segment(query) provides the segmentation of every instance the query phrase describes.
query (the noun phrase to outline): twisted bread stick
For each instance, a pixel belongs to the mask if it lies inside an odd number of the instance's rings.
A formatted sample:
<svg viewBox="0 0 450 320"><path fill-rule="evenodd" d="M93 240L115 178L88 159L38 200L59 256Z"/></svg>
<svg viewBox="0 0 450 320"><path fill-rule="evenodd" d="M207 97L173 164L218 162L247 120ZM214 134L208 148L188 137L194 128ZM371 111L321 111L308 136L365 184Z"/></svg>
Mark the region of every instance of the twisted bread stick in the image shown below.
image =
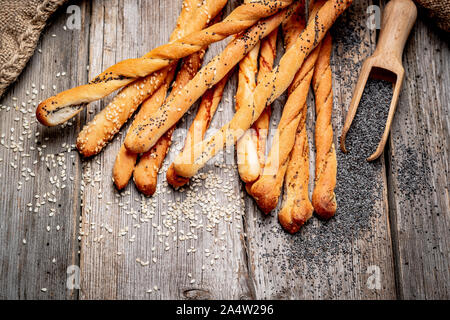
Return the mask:
<svg viewBox="0 0 450 320"><path fill-rule="evenodd" d="M148 196L151 196L156 191L157 183L157 176L166 155L171 144L172 135L175 128L175 125L161 137L152 149L142 155L134 171L134 181L137 188L143 193ZM200 68L202 63L205 50L202 50L191 55L183 60L183 63L178 73L172 90L167 100L177 95L182 89L195 75ZM130 131L137 126L143 121L143 117L135 121ZM153 114L161 104L155 109L145 114L149 115Z"/></svg>
<svg viewBox="0 0 450 320"><path fill-rule="evenodd" d="M145 152L150 149L165 132L175 124L198 98L208 89L217 83L255 46L261 38L265 37L270 33L286 18L291 14L294 5L266 19L260 21L254 26L228 44L222 53L215 57L204 67L199 72L183 89L181 93L172 99L167 101L155 114L144 123L133 130L131 135L125 139L125 146L131 151L137 153Z"/></svg>
<svg viewBox="0 0 450 320"><path fill-rule="evenodd" d="M333 131L331 121L331 116L333 105L332 80L332 74L330 66L330 61L332 46L332 39L328 32L325 38L324 38L319 57L317 61L312 81L315 95L316 113L315 138L316 149L315 174L315 185L312 197L312 201L315 212L322 218L327 219L332 217L336 213L337 205L334 190L336 183L337 166L336 155L333 139Z"/></svg>
<svg viewBox="0 0 450 320"><path fill-rule="evenodd" d="M260 42L240 61L239 66L238 86L235 97L236 101L236 112L242 106L249 105L252 101L253 92L256 86L256 77L258 70L258 59L260 47ZM253 129L248 129L244 134L237 142L236 152L237 150L238 171L241 178L246 183L254 181L259 176L260 170L259 161L257 151L256 134Z"/></svg>
<svg viewBox="0 0 450 320"><path fill-rule="evenodd" d="M256 146L257 155L259 163L259 172L257 177L253 181L246 183L245 187L248 194L251 194L251 187L254 181L256 181L264 167L265 161L265 155L267 136L268 136L271 112L271 105L267 105L266 107L259 117L253 124L251 128L255 132L254 139L254 143ZM265 75L272 71L273 66L276 55L276 47L278 30L276 28L269 36L262 40L261 44L259 62L259 69L257 79L257 83L261 82Z"/></svg>
<svg viewBox="0 0 450 320"><path fill-rule="evenodd" d="M141 103L143 102L158 89L168 76L173 79L177 61L174 61L170 66L160 71L138 80L122 89L118 95L90 122L85 126L78 136L77 143L77 147L80 153L86 157L92 156L99 153L103 148L114 136L132 115ZM199 6L202 2L199 0L186 0L183 4L181 14L177 21L177 25L170 37L171 41L178 39L188 31L197 31L202 29L210 18L204 14L204 8L210 2L203 2L203 6ZM194 27L191 25L195 23Z"/></svg>
<svg viewBox="0 0 450 320"><path fill-rule="evenodd" d="M290 157L285 177L285 191L283 205L278 215L280 223L287 232L293 233L297 232L306 221L310 219L314 210L310 200L308 192L309 174L309 148L306 127L306 118L307 108L306 102L302 111L304 115L298 126L294 145ZM313 12L323 5L326 0L320 0L314 3ZM311 1L309 6L313 6L313 1Z"/></svg>
<svg viewBox="0 0 450 320"><path fill-rule="evenodd" d="M294 145L296 132L300 122L305 122L306 116L306 101L313 72L320 48L319 44L311 53L307 58L298 72L289 88L289 94L278 126L277 133L267 159L262 176L253 184L250 192L263 212L268 213L277 206L286 171L288 166L289 156ZM304 11L300 10L292 19L288 20L288 23L294 23L298 25L297 29L288 26L288 33L297 32L299 35L303 29L305 24ZM289 34L286 39L296 39ZM291 47L293 43L287 43L287 48Z"/></svg>
<svg viewBox="0 0 450 320"><path fill-rule="evenodd" d="M123 143L116 158L113 170L113 181L119 191L126 186L133 173L138 155L129 151L125 147ZM163 85L161 85L157 91L148 99L144 102L132 125L141 118L145 117L153 112L162 105L165 99L167 91L174 76L173 70L166 78ZM194 54L198 55L201 51Z"/></svg>
<svg viewBox="0 0 450 320"><path fill-rule="evenodd" d="M231 70L223 79L212 88L206 91L202 98L195 118L190 127L185 140L185 145L182 151L190 154L190 150L196 142L202 141L209 126L217 108L222 98L225 86L232 72ZM177 175L174 169L173 162L166 173L167 182L174 187L177 188L181 187L189 182L189 178L182 177Z"/></svg>
<svg viewBox="0 0 450 320"><path fill-rule="evenodd" d="M43 124L49 126L59 125L79 113L86 104L104 97L116 90L131 83L138 78L145 77L154 72L168 66L174 61L187 56L214 42L222 40L230 35L238 33L248 28L261 19L274 14L279 10L291 4L292 0L255 0L238 7L223 21L201 31L191 33L180 39L158 47L149 52L141 58L125 60L114 65L92 80L89 84L70 89L60 93L40 103L36 111L37 119ZM207 0L203 15L197 13L194 18L205 16L209 18L214 17L226 5L227 0ZM191 26L196 27L199 22L191 22Z"/></svg>
<svg viewBox="0 0 450 320"><path fill-rule="evenodd" d="M289 158L285 176L285 191L283 205L278 214L279 221L285 230L293 234L298 231L303 224L311 217L314 210L310 201L308 192L309 172L309 148L306 127L304 119L301 120L295 138L295 142Z"/></svg>
<svg viewBox="0 0 450 320"><path fill-rule="evenodd" d="M300 68L305 58L320 42L339 15L351 4L352 0L329 0L310 21L302 34L296 40L292 47L286 51L281 59L278 67L265 77L262 82L257 85L254 94L254 101L252 106L241 108L236 113L231 121L220 129L216 134L207 140L196 145L194 149L194 163L190 162L188 157L176 157L174 168L177 174L186 177L191 177L197 173L199 169L203 167L207 161L224 148L227 140L231 140L234 142L242 136L243 132L245 132L259 116L267 105L271 103L285 91L292 81L296 73Z"/></svg>

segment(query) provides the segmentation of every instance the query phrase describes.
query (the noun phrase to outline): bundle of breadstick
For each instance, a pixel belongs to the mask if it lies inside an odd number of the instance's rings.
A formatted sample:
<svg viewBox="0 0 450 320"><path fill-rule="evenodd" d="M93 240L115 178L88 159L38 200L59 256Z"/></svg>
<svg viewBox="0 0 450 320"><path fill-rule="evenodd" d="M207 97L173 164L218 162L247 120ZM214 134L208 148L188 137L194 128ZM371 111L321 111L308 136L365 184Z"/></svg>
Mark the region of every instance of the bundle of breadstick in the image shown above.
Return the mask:
<svg viewBox="0 0 450 320"><path fill-rule="evenodd" d="M258 84L254 91L252 105L243 107L238 110L231 121L225 125L211 137L195 145L192 151L194 155L193 162L189 161L191 155L180 154L174 162L174 168L177 174L186 177L191 177L197 173L206 163L210 159L214 156L226 146L226 141L230 140L235 143L251 125L255 122L267 105L271 103L285 91L293 80L295 75L303 63L305 59L320 42L334 22L352 2L351 0L331 0L326 2L309 22L305 29L288 50L283 55L278 66L273 71L266 75L262 81ZM159 131L165 131L166 121L171 125L170 121L165 117L159 121L152 124L153 137L161 136ZM188 91L183 99L187 104L192 103L196 96L195 92ZM155 144L152 140L150 145Z"/></svg>
<svg viewBox="0 0 450 320"><path fill-rule="evenodd" d="M181 116L175 119L168 131L166 131L162 137L156 137L157 141L150 149L145 148L147 142L143 136L148 128L148 124L155 124L155 119L159 116L167 116L168 112L164 108L170 109L176 107L176 111L179 111L178 101L183 99L187 91L196 90L200 96L208 87L221 80L212 78L211 83L202 80L201 73L205 74L220 67L222 65L227 72L249 51L257 44L259 39L264 37L272 31L289 15L292 10L284 10L272 16L259 22L253 27L236 37L225 49L221 54L217 56L208 64L189 82L178 85L175 94L171 94L164 104L164 105L151 112L146 113L149 117L141 117L132 126L125 140L125 146L119 154L114 171L114 180L119 189L123 187L129 178L131 170L124 170L122 164L127 165L129 169L135 160L135 156L129 154L144 153L134 171L134 180L136 185L144 194L149 195L153 194L156 189L157 175L167 152L170 142L174 126ZM229 57L233 57L236 62L231 61L227 64L220 63L229 59ZM136 142L136 135L143 143ZM120 158L130 159L130 161L124 161ZM180 115L177 112L175 116Z"/></svg>
<svg viewBox="0 0 450 320"><path fill-rule="evenodd" d="M278 217L281 224L288 232L295 233L309 219L314 211L322 218L330 218L336 211L335 189L336 179L336 158L331 120L333 102L330 61L332 43L328 31L338 17L348 8L352 0L319 0L310 6L310 18L306 24L304 0L246 0L221 21L217 17L227 0L184 0L181 12L169 42L152 50L140 58L124 60L110 67L87 84L60 93L40 103L36 112L39 122L49 126L60 124L77 115L88 103L102 98L116 90L121 89L111 102L84 127L77 138L77 148L83 156L88 157L99 153L135 112L140 107L120 149L113 170L113 180L118 189L124 188L132 176L138 189L146 195L151 195L156 191L158 173L170 146L173 132L178 122L197 100L201 100L196 116L187 134L184 147L166 172L167 181L175 187L184 186L212 157L225 148L236 144L239 175L263 212L268 213L277 206L284 182L285 188L284 201ZM235 113L233 119L208 139L204 138L213 116L220 102L226 83L234 68L239 63L239 71ZM306 128L307 96L311 82L314 90L316 115L315 134L316 156L315 181L311 204L308 191L309 171L309 149ZM273 143L266 159L265 154L271 111L271 103L287 90L288 95ZM201 68L203 57L207 46L231 35L235 35L224 50ZM286 48L277 67L273 68L276 52L277 30L281 24Z"/></svg>
<svg viewBox="0 0 450 320"><path fill-rule="evenodd" d="M264 167L263 173L256 182L251 185L250 191L263 211L267 213L276 207L286 173L286 193L284 207L280 212L279 219L284 228L290 232L296 232L311 216L313 209L308 197L308 148L305 124L306 118L306 98L311 80L313 80L316 98L316 144L317 150L316 182L313 197L313 207L321 217L328 218L332 216L336 209L334 194L336 167L331 120L332 97L331 92L331 76L329 64L331 45L327 31L339 15L350 5L351 1L319 1L316 5L308 24L303 32L295 31L295 26L290 26L288 21L284 26L287 49L277 69L269 74L258 84L253 93L253 103L245 108L239 108L231 122L223 127L212 137L194 146L190 155L181 154L177 157L174 167L175 172L180 176L191 177L212 157L229 143L238 141L261 114L265 107L283 92L289 84L289 97L284 109L278 132ZM326 35L324 50L319 44ZM298 20L293 17L291 25ZM318 69L315 73L316 60ZM300 53L295 57L296 51ZM326 175L322 174L327 169Z"/></svg>

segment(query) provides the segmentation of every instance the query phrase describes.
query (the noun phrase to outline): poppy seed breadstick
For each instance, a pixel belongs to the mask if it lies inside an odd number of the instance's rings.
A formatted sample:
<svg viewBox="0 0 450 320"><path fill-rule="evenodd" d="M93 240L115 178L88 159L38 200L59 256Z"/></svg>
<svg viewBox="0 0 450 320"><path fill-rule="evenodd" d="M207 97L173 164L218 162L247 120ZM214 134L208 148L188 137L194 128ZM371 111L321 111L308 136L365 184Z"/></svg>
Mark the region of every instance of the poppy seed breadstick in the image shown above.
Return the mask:
<svg viewBox="0 0 450 320"><path fill-rule="evenodd" d="M185 140L185 145L182 151L190 154L190 150L196 142L202 141L208 128L222 98L225 86L232 72L231 70L223 79L212 88L206 91L203 96L196 115L190 127ZM177 188L181 187L189 182L189 178L181 177L176 174L172 163L166 173L167 182L174 187Z"/></svg>
<svg viewBox="0 0 450 320"><path fill-rule="evenodd" d="M291 152L289 158L285 173L284 194L282 207L278 214L278 218L280 223L285 230L292 234L297 232L301 227L312 215L313 210L312 205L309 199L308 187L309 181L309 148L306 127L306 120L307 108L306 101L298 101L301 104L300 109L301 117L295 135L295 141ZM285 38L290 38L290 36L297 26L304 25L305 21L304 15L301 15L297 21L293 21L282 26L285 33ZM321 4L316 3L312 11L312 16L315 10L317 10ZM314 5L310 2L310 7Z"/></svg>
<svg viewBox="0 0 450 320"><path fill-rule="evenodd" d="M336 183L337 166L336 153L333 141L333 130L331 122L331 118L333 105L332 78L332 74L330 64L330 60L332 48L332 39L328 32L323 41L319 57L317 61L312 81L315 95L316 114L315 135L316 154L315 169L315 184L312 196L312 201L314 210L321 218L328 219L332 217L336 212L337 206L334 190Z"/></svg>
<svg viewBox="0 0 450 320"><path fill-rule="evenodd" d="M303 118L299 125L295 138L295 142L288 161L285 176L285 190L282 208L279 212L278 216L280 223L285 230L292 234L297 232L306 221L311 217L314 210L310 200L308 191L309 175L309 149L308 140L305 122Z"/></svg>
<svg viewBox="0 0 450 320"><path fill-rule="evenodd" d="M193 150L195 157L194 163L190 162L188 158L176 158L174 167L177 174L186 177L191 177L197 173L206 163L210 159L220 151L224 149L227 140L231 140L234 142L242 136L243 132L245 132L259 116L267 105L271 103L285 91L291 83L295 75L300 68L306 58L314 48L318 45L335 21L350 5L353 0L328 0L310 21L304 31L296 40L293 46L287 50L281 59L278 67L264 77L263 81L257 85L254 94L254 100L252 106L240 108L231 121L220 129L216 134L201 143L197 144Z"/></svg>
<svg viewBox="0 0 450 320"><path fill-rule="evenodd" d="M290 14L294 5L285 9L270 17L262 20L230 42L224 50L199 71L197 75L186 85L180 93L168 101L154 114L144 123L134 129L131 133L125 140L126 147L131 151L137 153L145 152L149 150L165 132L173 126L206 90L210 88L217 83L258 43L260 39L266 36L276 28Z"/></svg>
<svg viewBox="0 0 450 320"><path fill-rule="evenodd" d="M288 95L277 130L277 134L275 137L261 176L252 186L251 191L252 195L263 212L268 213L277 206L289 160L289 156L294 145L297 129L300 122L305 122L306 116L306 102L313 73L320 48L319 44L306 59L298 72L288 90ZM287 28L289 33L294 32L300 33L304 29L305 23L304 11L300 10L288 21L298 25L297 29L291 27ZM287 42L287 48L291 47L293 43ZM288 41L297 37L286 37Z"/></svg>
<svg viewBox="0 0 450 320"><path fill-rule="evenodd" d="M239 6L223 21L203 30L191 33L178 40L170 42L154 49L141 58L124 60L112 66L96 77L88 84L76 87L60 93L40 103L36 111L37 118L43 125L54 126L63 123L79 113L87 103L100 99L116 90L129 84L138 78L145 77L156 71L168 66L173 62L200 50L210 44L224 39L229 36L247 29L261 19L272 15L291 4L292 0L255 0L250 3ZM211 18L218 14L227 1L223 0L206 0L204 14L195 14L196 19ZM200 24L194 21L189 25L195 27Z"/></svg>

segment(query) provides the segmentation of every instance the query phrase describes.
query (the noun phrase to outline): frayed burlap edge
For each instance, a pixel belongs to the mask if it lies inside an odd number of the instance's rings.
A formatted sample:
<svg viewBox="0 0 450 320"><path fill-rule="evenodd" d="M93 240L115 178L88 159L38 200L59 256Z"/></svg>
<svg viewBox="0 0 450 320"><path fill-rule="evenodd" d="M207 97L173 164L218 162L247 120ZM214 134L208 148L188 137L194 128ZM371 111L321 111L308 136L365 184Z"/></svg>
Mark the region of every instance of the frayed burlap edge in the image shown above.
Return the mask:
<svg viewBox="0 0 450 320"><path fill-rule="evenodd" d="M36 14L33 19L29 23L29 25L24 33L20 35L18 40L20 44L19 50L17 52L0 70L0 98L11 83L15 81L20 74L30 58L33 54L40 36L41 31L45 27L47 19L57 10L59 6L63 4L66 0L46 0L36 8Z"/></svg>
<svg viewBox="0 0 450 320"><path fill-rule="evenodd" d="M450 32L450 0L414 0L418 5L427 12L428 17L439 27L446 32Z"/></svg>

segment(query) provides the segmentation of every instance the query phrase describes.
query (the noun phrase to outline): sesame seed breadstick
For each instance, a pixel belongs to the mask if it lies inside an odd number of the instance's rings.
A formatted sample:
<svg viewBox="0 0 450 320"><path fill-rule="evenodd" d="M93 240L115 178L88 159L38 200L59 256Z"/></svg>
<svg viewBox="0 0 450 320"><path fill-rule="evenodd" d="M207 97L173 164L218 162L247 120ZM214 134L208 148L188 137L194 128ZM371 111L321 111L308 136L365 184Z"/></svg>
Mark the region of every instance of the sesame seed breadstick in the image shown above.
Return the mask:
<svg viewBox="0 0 450 320"><path fill-rule="evenodd" d="M129 151L125 147L123 143L117 155L113 169L113 181L117 189L120 190L124 188L128 183L133 173L137 159L137 154ZM146 114L150 114L162 105L165 99L169 87L174 75L173 70L165 80L165 81L152 96L143 103L138 114L136 116L134 121L131 126L142 117L146 117Z"/></svg>
<svg viewBox="0 0 450 320"><path fill-rule="evenodd" d="M154 73L150 76L136 81L121 90L108 105L99 112L90 122L85 125L78 135L76 145L80 154L85 157L90 157L99 153L106 145L119 131L132 115L141 103L156 92L165 81L166 77L175 70L176 65L175 64Z"/></svg>
<svg viewBox="0 0 450 320"><path fill-rule="evenodd" d="M254 93L254 100L252 106L241 108L236 113L231 121L220 129L217 133L210 138L196 145L194 149L194 163L189 161L190 157L183 158L177 157L174 167L177 174L187 177L191 177L197 173L206 163L210 159L225 147L227 140L235 143L259 116L267 105L271 103L285 91L291 83L295 75L300 68L306 58L314 48L318 45L334 22L345 10L351 4L352 0L329 0L324 5L310 21L302 34L297 38L295 42L285 53L281 59L278 67L269 74L264 77L263 81L258 84Z"/></svg>
<svg viewBox="0 0 450 320"><path fill-rule="evenodd" d="M43 125L52 126L61 124L79 113L87 103L100 99L116 90L133 82L138 78L145 77L156 71L168 66L173 62L200 50L210 44L224 39L229 36L247 29L261 19L272 15L291 4L292 0L254 0L250 3L246 3L238 7L223 21L203 30L190 33L182 38L153 49L141 58L124 60L112 66L96 77L89 83L60 93L40 103L36 111L37 118ZM211 18L218 14L226 3L226 0L207 0L203 12L194 15L196 19ZM190 24L194 28L202 23L194 22Z"/></svg>
<svg viewBox="0 0 450 320"><path fill-rule="evenodd" d="M257 120L253 124L251 128L256 133L254 136L254 142L256 146L257 155L259 163L259 172L257 177L253 181L246 183L246 189L249 194L251 191L251 186L257 179L261 173L265 163L265 155L266 145L269 129L271 113L271 105L267 105L266 107ZM259 69L257 77L257 83L261 82L264 76L268 73L272 71L273 66L276 55L276 48L278 29L275 29L270 35L261 41L260 55L259 60Z"/></svg>
<svg viewBox="0 0 450 320"><path fill-rule="evenodd" d="M113 181L117 189L121 190L126 187L133 173L134 169L137 159L138 155L134 153L128 151L123 144L122 144L120 149L116 157L113 169L113 173L112 175Z"/></svg>
<svg viewBox="0 0 450 320"><path fill-rule="evenodd" d="M238 111L241 106L245 106L251 103L253 98L253 92L256 87L256 78L258 70L258 59L260 48L260 43L258 43L239 63L238 85L235 98L236 102L236 111ZM244 134L237 142L236 150L237 154L238 170L241 179L246 183L256 180L260 172L260 166L257 151L256 133L252 129L248 129Z"/></svg>
<svg viewBox="0 0 450 320"><path fill-rule="evenodd" d="M284 107L283 111L272 146L265 164L263 173L259 179L254 183L251 189L251 194L263 212L268 213L277 206L289 160L289 156L294 145L296 133L300 123L305 123L306 115L306 101L315 65L320 49L320 44L311 53L304 62L294 79L288 90L288 98ZM300 10L287 22L299 25L296 29L288 25L288 33L297 32L299 35L304 28L305 24L304 10ZM289 40L297 38L289 36L285 37ZM292 43L287 43L288 48L292 46Z"/></svg>
<svg viewBox="0 0 450 320"><path fill-rule="evenodd" d="M315 185L312 196L312 201L315 212L322 218L327 219L332 217L336 213L337 205L334 190L336 183L337 165L336 154L333 139L333 130L331 122L331 117L333 105L332 78L332 74L330 66L330 60L332 48L332 38L328 32L324 39L315 69L312 81L315 95L316 113L315 136L316 153L315 170Z"/></svg>
<svg viewBox="0 0 450 320"><path fill-rule="evenodd" d="M139 79L122 89L118 95L98 114L83 129L79 134L77 140L77 147L80 153L85 157L92 156L99 153L108 142L110 141L136 110L140 104L153 94L164 82L167 76L173 77L176 67L177 61L173 61L170 66L141 79ZM169 39L173 40L181 37L188 31L193 30L192 24L195 22L195 26L194 30L201 30L206 24L210 17L201 14L203 6L206 6L208 2L204 2L202 7L198 5L202 3L200 0L186 0L183 4L181 13L176 26ZM198 14L201 19L192 18Z"/></svg>
<svg viewBox="0 0 450 320"><path fill-rule="evenodd" d="M227 45L223 52L215 57L204 67L197 74L183 89L180 94L169 100L154 114L143 123L133 130L131 135L127 136L125 142L126 148L133 152L139 153L148 151L166 131L172 127L206 90L210 88L221 80L261 39L266 36L278 26L290 14L294 5L286 9L284 9L271 17L261 20L255 25L237 37Z"/></svg>
<svg viewBox="0 0 450 320"><path fill-rule="evenodd" d="M135 168L133 176L136 187L145 195L150 196L156 191L158 173L167 154L169 148L171 144L172 136L175 126L173 126L161 137L152 149L143 154L140 158L138 163ZM195 75L201 67L205 50L204 49L193 54L188 57L183 59L183 63L177 76L171 92L167 99L168 100L179 93L182 89ZM129 133L145 119L141 118L134 121ZM152 115L161 105L162 103L157 105L154 109L145 114L147 115Z"/></svg>
<svg viewBox="0 0 450 320"><path fill-rule="evenodd" d="M196 115L190 127L185 140L185 145L181 153L185 152L190 155L190 150L196 142L202 141L208 128L222 98L225 86L232 72L231 70L226 76L211 89L207 90L203 96ZM175 171L172 163L166 173L167 182L174 187L177 188L181 187L189 182L189 178L178 176Z"/></svg>

